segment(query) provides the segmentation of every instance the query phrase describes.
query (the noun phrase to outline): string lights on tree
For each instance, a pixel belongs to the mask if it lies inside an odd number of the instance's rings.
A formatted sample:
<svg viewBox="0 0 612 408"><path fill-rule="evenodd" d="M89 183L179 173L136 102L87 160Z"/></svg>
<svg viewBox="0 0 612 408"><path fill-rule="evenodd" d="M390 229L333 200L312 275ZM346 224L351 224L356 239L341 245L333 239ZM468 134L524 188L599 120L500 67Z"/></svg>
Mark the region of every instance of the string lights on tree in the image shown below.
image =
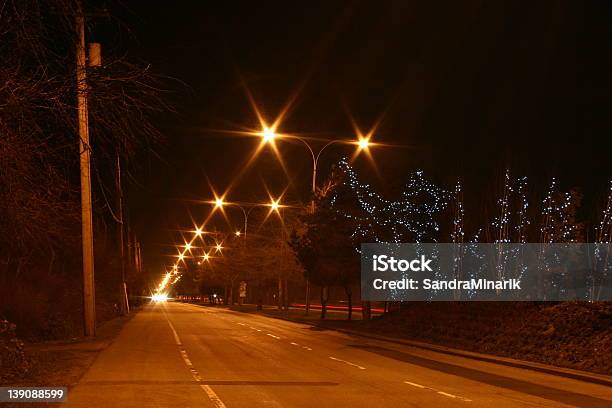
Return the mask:
<svg viewBox="0 0 612 408"><path fill-rule="evenodd" d="M352 237L359 242L435 242L437 233L440 228L436 215L440 213L447 207L449 200L449 195L447 191L426 179L422 171L417 171L411 174L398 200L394 201L385 199L373 190L370 185L360 182L358 176L345 158L338 162L336 168L340 175L341 185L336 188L331 199L332 207L339 198L339 192L347 193L343 199L353 201L354 205L348 211L343 206L342 215L351 220L356 227Z"/></svg>

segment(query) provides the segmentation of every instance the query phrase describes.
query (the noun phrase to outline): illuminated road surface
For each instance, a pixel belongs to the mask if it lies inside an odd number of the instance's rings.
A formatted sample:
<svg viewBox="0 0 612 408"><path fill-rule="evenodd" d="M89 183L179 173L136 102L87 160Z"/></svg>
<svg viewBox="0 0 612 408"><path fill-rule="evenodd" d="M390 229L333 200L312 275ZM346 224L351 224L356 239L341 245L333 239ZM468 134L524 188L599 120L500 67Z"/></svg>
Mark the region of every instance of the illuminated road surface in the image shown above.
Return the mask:
<svg viewBox="0 0 612 408"><path fill-rule="evenodd" d="M128 322L116 340L101 354L76 387L70 390L67 406L76 407L331 407L547 407L612 407L612 388L531 371L492 364L405 346L354 337L330 331L316 330L310 326L264 317L176 303L149 305Z"/></svg>

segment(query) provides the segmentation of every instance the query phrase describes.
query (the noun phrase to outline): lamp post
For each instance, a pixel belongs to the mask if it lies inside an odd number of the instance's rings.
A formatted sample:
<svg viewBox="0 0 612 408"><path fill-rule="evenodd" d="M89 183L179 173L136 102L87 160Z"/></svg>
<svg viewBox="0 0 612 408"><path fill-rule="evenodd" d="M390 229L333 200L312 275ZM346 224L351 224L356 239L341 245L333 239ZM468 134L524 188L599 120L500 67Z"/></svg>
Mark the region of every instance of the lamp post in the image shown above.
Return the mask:
<svg viewBox="0 0 612 408"><path fill-rule="evenodd" d="M256 204L246 205L238 203L232 202L225 202L220 196L210 203L215 204L215 208L221 209L225 206L230 206L239 208L242 211L244 219L244 242L246 246L247 231L248 227L248 218L251 212L255 207L262 206L262 204ZM236 236L241 236L240 231L236 231ZM248 210L244 208L247 206Z"/></svg>
<svg viewBox="0 0 612 408"><path fill-rule="evenodd" d="M247 240L248 218L252 210L257 207L269 207L271 212L276 212L280 216L280 208L285 207L284 205L280 204L280 198L275 200L274 198L270 197L270 202L265 204L247 204L232 202L225 202L222 197L216 197L215 200L208 202L215 205L215 208L221 209L225 206L231 206L239 208L242 212L244 217L244 247L246 248ZM232 292L233 294L233 280L230 289L230 294L229 299L233 304ZM219 243L216 247L217 252L220 252L222 248ZM234 235L241 236L240 231L236 231Z"/></svg>
<svg viewBox="0 0 612 408"><path fill-rule="evenodd" d="M359 150L365 150L369 148L370 144L370 136L363 137L361 136L355 141L350 141L339 139L330 140L315 153L315 151L307 140L301 137L293 135L288 136L281 136L285 138L298 140L305 145L311 156L313 165L312 170L311 190L313 195L310 211L314 214L315 208L315 203L316 185L318 164L322 153L325 149L333 144L339 143L346 144L355 144ZM264 143L271 143L275 139L281 137L274 130L274 129L264 126L260 134ZM308 315L310 308L310 284L309 279L306 279L306 294L305 311Z"/></svg>

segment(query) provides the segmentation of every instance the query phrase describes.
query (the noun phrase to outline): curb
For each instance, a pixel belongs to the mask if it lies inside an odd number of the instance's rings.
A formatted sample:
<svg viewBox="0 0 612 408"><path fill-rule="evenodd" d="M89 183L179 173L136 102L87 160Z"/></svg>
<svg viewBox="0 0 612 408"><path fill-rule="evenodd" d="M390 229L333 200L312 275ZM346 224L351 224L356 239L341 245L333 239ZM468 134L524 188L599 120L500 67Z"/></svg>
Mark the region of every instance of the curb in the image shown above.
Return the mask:
<svg viewBox="0 0 612 408"><path fill-rule="evenodd" d="M612 387L612 377L603 374L589 373L577 370L566 368L550 366L544 364L490 355L483 354L415 341L361 332L360 331L329 327L325 325L320 324L287 317L270 315L259 311L255 312L242 312L228 308L227 310L236 313L254 313L261 316L298 323L305 324L350 335L404 345L431 351L495 364L524 369L581 381L601 385Z"/></svg>

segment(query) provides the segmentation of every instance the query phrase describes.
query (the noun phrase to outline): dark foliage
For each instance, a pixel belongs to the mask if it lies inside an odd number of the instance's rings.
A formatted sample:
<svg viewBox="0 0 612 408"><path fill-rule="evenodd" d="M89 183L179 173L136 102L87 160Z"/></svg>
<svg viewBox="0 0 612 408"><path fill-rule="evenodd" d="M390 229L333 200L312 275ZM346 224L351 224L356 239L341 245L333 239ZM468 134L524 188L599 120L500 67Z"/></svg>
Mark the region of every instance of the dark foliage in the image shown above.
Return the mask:
<svg viewBox="0 0 612 408"><path fill-rule="evenodd" d="M17 329L35 337L59 337L78 329L78 306L80 302L80 206L78 168L79 159L76 108L75 18L81 11L81 2L74 0L26 1L0 0L0 161L0 291L0 315L17 323ZM116 57L112 45L107 44L104 49L102 67L88 68L89 104L94 208L96 239L95 250L109 259L115 257L113 243L105 241L116 234L113 214L107 211L113 198L112 160L118 153L126 162L138 149L156 142L159 136L151 121L151 115L166 107L160 99L160 81L147 67L133 63L124 56ZM118 273L116 264L101 262L97 273L98 283L115 285L112 276ZM110 302L110 310L116 300L100 295L99 301Z"/></svg>

